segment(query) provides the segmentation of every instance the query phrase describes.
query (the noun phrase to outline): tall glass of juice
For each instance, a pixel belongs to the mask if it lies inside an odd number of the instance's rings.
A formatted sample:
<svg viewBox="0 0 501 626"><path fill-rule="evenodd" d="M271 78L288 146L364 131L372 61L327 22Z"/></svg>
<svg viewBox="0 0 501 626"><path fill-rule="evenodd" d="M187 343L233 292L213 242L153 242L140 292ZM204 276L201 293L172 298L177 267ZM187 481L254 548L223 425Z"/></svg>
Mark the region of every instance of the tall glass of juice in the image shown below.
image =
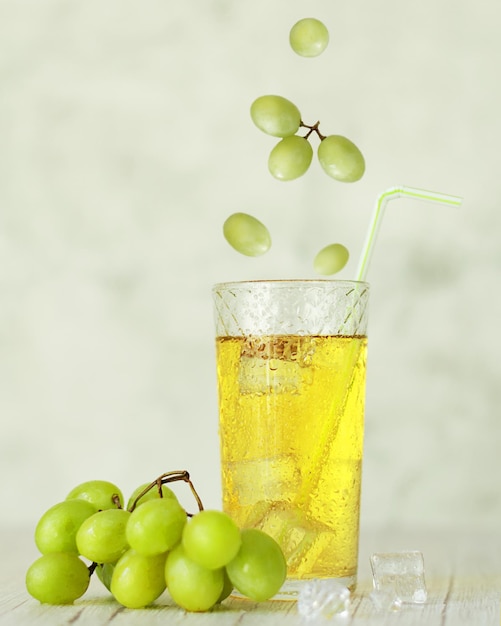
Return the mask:
<svg viewBox="0 0 501 626"><path fill-rule="evenodd" d="M223 508L240 527L259 528L274 537L283 549L288 564L288 578L278 597L296 597L303 581L314 578L332 578L348 586L355 585L357 572L365 390L369 285L365 282L326 280L260 280L217 284L213 289L215 316Z"/></svg>

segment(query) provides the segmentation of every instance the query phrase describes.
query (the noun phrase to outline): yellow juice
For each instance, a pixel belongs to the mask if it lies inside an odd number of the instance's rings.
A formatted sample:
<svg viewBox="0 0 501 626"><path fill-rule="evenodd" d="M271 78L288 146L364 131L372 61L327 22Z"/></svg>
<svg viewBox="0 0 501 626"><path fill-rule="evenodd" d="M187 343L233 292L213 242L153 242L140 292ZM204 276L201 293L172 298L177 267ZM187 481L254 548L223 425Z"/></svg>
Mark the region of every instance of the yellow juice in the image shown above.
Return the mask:
<svg viewBox="0 0 501 626"><path fill-rule="evenodd" d="M288 564L288 577L294 579L322 578L326 577L354 581L357 567L367 338L363 336L307 336L276 335L257 337L217 337L217 365L220 418L220 435L224 510L242 527L258 527L277 539L284 551Z"/></svg>

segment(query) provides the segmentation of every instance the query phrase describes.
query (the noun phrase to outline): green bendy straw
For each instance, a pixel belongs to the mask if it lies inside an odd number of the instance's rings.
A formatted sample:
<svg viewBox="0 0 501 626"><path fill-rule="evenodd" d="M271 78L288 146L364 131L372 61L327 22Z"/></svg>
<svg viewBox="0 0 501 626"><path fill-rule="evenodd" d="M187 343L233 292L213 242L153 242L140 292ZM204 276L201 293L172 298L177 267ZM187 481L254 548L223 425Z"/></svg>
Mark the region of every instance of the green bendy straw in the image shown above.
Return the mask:
<svg viewBox="0 0 501 626"><path fill-rule="evenodd" d="M419 200L439 203L451 206L458 206L463 202L461 197L404 186L399 186L388 189L379 195L377 200L372 219L370 223L364 247L360 258L356 280L361 281L365 281L370 260L377 235L387 203L391 200L403 197L413 198Z"/></svg>

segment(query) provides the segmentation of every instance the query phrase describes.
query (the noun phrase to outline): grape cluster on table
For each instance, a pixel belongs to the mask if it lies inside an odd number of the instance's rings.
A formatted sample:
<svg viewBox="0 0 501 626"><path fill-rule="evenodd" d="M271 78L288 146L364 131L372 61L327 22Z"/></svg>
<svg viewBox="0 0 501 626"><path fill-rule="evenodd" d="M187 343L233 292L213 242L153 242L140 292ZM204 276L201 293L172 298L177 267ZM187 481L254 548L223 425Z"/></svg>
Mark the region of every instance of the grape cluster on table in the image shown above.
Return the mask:
<svg viewBox="0 0 501 626"><path fill-rule="evenodd" d="M252 104L250 110L251 119L258 128L266 134L281 139L271 150L268 160L268 169L272 176L280 181L292 181L304 175L309 168L313 159L312 135L319 139L317 151L318 162L326 174L337 181L348 183L360 180L365 172L365 159L359 148L348 138L340 134L323 135L318 121L311 125L304 123L299 108L284 96L268 94L258 97ZM250 214L239 212L229 216L223 226L224 237L235 250L247 256L259 256L267 252L271 246L271 237L265 225ZM329 32L323 23L315 18L304 18L295 23L289 32L289 43L294 52L303 57L316 57L326 49L329 41ZM312 265L318 274L331 275L340 271L346 264L349 258L349 252L343 244L328 244L318 252Z"/></svg>
<svg viewBox="0 0 501 626"><path fill-rule="evenodd" d="M174 492L159 479L152 483L139 486L131 496L125 509L122 491L111 482L99 480L88 481L74 488L64 500L54 505L43 514L35 528L35 542L42 555L31 564L26 574L26 586L29 593L43 604L71 604L87 591L91 576L94 572L118 603L130 609L143 608L157 600L166 590L177 605L188 611L207 611L227 598L235 589L242 595L257 602L267 600L277 593L286 579L286 563L281 549L274 539L258 529L240 530L229 516L219 510L202 510L191 516L184 510Z"/></svg>

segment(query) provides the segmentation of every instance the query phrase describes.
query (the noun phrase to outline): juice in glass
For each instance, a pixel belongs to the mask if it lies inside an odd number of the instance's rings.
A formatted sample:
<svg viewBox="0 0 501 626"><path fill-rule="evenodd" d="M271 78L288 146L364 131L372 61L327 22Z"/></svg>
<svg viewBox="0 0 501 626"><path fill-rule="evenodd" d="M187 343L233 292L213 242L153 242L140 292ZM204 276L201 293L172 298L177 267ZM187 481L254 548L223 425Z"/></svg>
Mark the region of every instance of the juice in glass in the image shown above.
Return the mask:
<svg viewBox="0 0 501 626"><path fill-rule="evenodd" d="M279 542L287 559L288 579L281 595L296 594L299 581L313 578L333 578L351 586L355 582L357 569L367 341L366 334L368 288L366 284L343 281L256 281L215 286L216 336L223 508L240 526L263 529Z"/></svg>

